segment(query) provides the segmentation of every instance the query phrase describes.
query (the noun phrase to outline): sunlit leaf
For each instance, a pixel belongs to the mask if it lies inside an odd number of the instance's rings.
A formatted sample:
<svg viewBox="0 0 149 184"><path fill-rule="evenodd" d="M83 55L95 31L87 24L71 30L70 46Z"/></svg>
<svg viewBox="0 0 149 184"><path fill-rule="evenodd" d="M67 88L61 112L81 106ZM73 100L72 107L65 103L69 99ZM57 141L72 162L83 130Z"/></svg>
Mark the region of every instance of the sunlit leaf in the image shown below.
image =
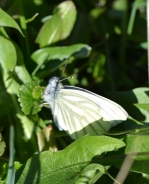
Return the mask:
<svg viewBox="0 0 149 184"><path fill-rule="evenodd" d="M0 8L0 27L4 27L2 26L7 27L11 27L17 29L23 36L23 34L19 26L18 25L10 15L9 15Z"/></svg>
<svg viewBox="0 0 149 184"><path fill-rule="evenodd" d="M40 49L33 53L31 57L36 62L38 66L36 68L34 72L34 74L42 67L45 62L49 64L48 70L49 72L59 67L65 60L71 58L69 57L73 56L77 58L84 58L88 57L91 51L91 47L87 45L83 44L76 44L71 46L53 47Z"/></svg>
<svg viewBox="0 0 149 184"><path fill-rule="evenodd" d="M3 69L6 73L13 71L15 67L17 59L16 51L14 46L12 42L9 40L1 36L0 37L0 63Z"/></svg>
<svg viewBox="0 0 149 184"><path fill-rule="evenodd" d="M37 183L38 178L40 177L40 179L39 183L45 183L50 181L50 183L60 184L61 183L70 184L75 182L79 176L84 167L88 165L95 156L98 156L105 152L112 151L116 150L124 146L124 143L122 141L112 138L104 136L98 137L100 136L86 136L79 139L70 145L65 149L62 151L57 152L53 154L49 151L47 151L35 156L27 161L18 171L16 177L16 183L19 184L23 184L24 182ZM40 175L39 173L40 170Z"/></svg>
<svg viewBox="0 0 149 184"><path fill-rule="evenodd" d="M60 4L54 9L54 13L52 17L45 23L40 31L36 40L36 44L37 43L41 46L39 47L43 47L64 39L68 37L74 25L76 18L76 9L74 3L71 1L65 1Z"/></svg>

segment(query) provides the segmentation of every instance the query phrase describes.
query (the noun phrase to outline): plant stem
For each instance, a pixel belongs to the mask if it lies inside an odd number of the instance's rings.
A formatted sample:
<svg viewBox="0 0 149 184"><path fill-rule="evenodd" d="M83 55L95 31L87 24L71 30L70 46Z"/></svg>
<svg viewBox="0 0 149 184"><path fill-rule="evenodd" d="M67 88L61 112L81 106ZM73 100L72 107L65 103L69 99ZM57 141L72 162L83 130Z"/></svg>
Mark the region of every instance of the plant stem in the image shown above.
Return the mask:
<svg viewBox="0 0 149 184"><path fill-rule="evenodd" d="M128 14L128 0L125 0L125 4L124 15L122 23L122 39L120 51L120 62L121 68L122 66L124 70L125 68L126 55L126 51L127 37L127 28Z"/></svg>
<svg viewBox="0 0 149 184"><path fill-rule="evenodd" d="M132 34L133 27L135 18L138 5L138 0L136 0L134 3L131 13L130 18L128 25L127 34L130 35Z"/></svg>
<svg viewBox="0 0 149 184"><path fill-rule="evenodd" d="M146 9L147 13L147 46L149 43L149 0L146 1L147 5L147 11ZM149 47L147 47L148 63L148 86L149 84Z"/></svg>
<svg viewBox="0 0 149 184"><path fill-rule="evenodd" d="M10 125L10 132L9 136L10 134L9 140L10 152L9 167L7 176L7 180L6 184L13 184L15 179L15 175L14 164L14 157L15 153L14 142L14 129L13 125ZM9 121L11 121L10 118Z"/></svg>
<svg viewBox="0 0 149 184"><path fill-rule="evenodd" d="M27 58L30 58L30 49L28 35L27 29L27 25L24 13L23 9L22 0L17 0L18 5L20 14L19 19L20 17L20 21L21 27L23 30L23 32L25 36L25 42L26 48Z"/></svg>

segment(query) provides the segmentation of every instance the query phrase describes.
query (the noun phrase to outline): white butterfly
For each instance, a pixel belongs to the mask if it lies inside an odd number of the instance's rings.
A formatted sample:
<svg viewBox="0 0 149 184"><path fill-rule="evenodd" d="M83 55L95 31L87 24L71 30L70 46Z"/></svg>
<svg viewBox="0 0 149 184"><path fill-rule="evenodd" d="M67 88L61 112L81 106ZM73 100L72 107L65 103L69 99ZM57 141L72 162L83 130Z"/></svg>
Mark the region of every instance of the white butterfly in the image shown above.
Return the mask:
<svg viewBox="0 0 149 184"><path fill-rule="evenodd" d="M119 105L112 101L96 94L81 88L72 86L65 85L64 87L58 77L52 77L49 81L49 83L45 89L43 97L46 104L50 105L52 112L54 120L59 130L65 130L74 139L81 137L89 133L91 135L101 135L106 132L111 128L116 125L127 119L128 115L126 111Z"/></svg>

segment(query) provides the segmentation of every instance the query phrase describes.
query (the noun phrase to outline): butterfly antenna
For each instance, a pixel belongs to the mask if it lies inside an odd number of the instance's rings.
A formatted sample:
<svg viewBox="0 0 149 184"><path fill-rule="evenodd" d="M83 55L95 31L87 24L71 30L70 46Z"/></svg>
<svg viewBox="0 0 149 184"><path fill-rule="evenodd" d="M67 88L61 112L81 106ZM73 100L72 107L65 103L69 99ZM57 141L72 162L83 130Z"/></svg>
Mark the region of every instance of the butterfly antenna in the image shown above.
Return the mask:
<svg viewBox="0 0 149 184"><path fill-rule="evenodd" d="M73 78L73 76L68 77L61 80L60 81L60 82L70 78Z"/></svg>
<svg viewBox="0 0 149 184"><path fill-rule="evenodd" d="M70 59L67 59L65 65L63 69L62 74L62 76L64 72L67 64L68 64L68 60ZM60 82L70 78L73 78L73 76L72 76L65 78L61 80L59 80Z"/></svg>
<svg viewBox="0 0 149 184"><path fill-rule="evenodd" d="M67 58L64 68L63 66L63 70L61 76L63 76L63 74L66 68L67 62L68 64L68 60Z"/></svg>

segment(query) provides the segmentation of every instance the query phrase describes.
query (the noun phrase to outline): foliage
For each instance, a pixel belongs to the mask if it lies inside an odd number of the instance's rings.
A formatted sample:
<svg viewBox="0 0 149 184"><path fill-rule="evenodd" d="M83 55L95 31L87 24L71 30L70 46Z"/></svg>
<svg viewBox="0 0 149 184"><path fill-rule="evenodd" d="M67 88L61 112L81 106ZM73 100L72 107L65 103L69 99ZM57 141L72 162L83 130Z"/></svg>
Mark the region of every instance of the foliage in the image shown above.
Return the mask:
<svg viewBox="0 0 149 184"><path fill-rule="evenodd" d="M80 1L76 0L59 2L55 1L41 0L35 1L25 0L19 1L5 1L0 2L1 7L0 12L0 90L1 92L0 107L0 183L10 184L15 183L19 184L24 183L74 183L78 184L83 183L105 183L122 182L117 174L121 174L123 168L127 171L125 183L129 184L134 182L140 184L149 182L149 171L148 167L149 163L149 106L149 96L147 62L147 53L148 45L146 35L146 0L137 0L127 1L120 0L110 1L106 0L92 1ZM62 82L65 84L76 85L96 93L107 97L120 104L129 113L129 118L102 136L91 136L87 135L75 141L71 140L69 136L63 131L58 130L54 123L50 110L42 106L42 95L45 87L52 76L68 77L74 76ZM64 66L67 62L67 65L63 73Z"/></svg>

